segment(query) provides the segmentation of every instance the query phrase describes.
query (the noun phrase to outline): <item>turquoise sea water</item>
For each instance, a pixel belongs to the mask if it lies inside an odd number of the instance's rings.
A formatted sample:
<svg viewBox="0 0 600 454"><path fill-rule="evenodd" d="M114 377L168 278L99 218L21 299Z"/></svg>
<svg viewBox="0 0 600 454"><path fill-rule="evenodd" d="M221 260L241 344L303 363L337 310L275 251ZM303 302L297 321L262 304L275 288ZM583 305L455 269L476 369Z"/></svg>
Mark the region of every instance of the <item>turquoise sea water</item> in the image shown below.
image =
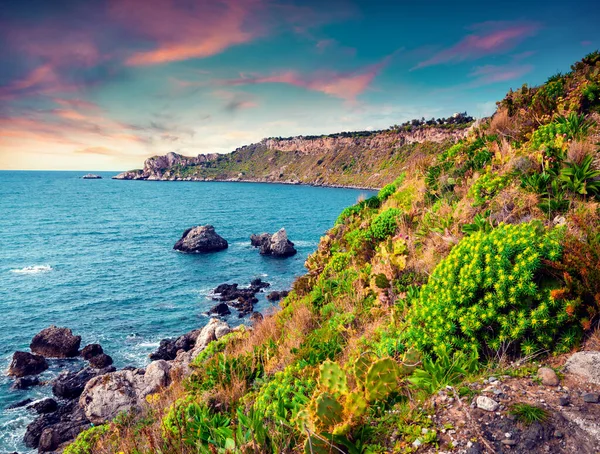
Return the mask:
<svg viewBox="0 0 600 454"><path fill-rule="evenodd" d="M241 183L111 181L112 173L101 173L103 180L81 180L80 176L88 172L0 172L0 369L6 370L14 350L27 350L30 340L38 331L52 324L69 327L82 338L82 346L98 341L114 359L117 367L146 364L148 354L156 348L160 339L179 335L203 325L207 319L203 313L215 304L208 296L211 289L224 282L237 282L244 285L257 276L270 283L273 290L287 289L295 277L304 273L303 260L316 248L320 236L331 226L342 209L354 203L366 191L299 186ZM10 391L11 380L0 374L0 453L26 450L20 442L26 425L34 416L24 409L5 410L6 406L24 399L50 395L49 386L37 387L30 391ZM188 255L175 252L171 248L185 229L197 224L212 224L229 243L229 249L214 254ZM284 260L261 256L250 246L249 237L252 233L273 232L284 226L300 253ZM70 361L51 361L51 368L41 376L49 379L64 367L78 367ZM256 309L266 311L270 305L263 297ZM234 313L229 320L233 325L241 322Z"/></svg>

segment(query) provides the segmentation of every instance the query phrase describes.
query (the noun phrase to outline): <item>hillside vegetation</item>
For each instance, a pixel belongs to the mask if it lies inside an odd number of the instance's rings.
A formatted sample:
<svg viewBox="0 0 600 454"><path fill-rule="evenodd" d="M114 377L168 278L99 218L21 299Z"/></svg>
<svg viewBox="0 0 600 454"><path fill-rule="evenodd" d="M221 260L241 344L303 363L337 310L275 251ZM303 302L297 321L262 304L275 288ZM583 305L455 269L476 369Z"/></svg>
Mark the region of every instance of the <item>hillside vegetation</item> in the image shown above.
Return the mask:
<svg viewBox="0 0 600 454"><path fill-rule="evenodd" d="M574 65L569 73L552 76L542 87L522 87L499 102L496 114L465 137L439 151L415 146L399 157L405 170L375 196L345 209L306 262L308 273L295 282L280 311L251 328L235 331L210 345L194 360L194 372L162 393L150 396L144 413L124 416L81 434L67 453L276 453L375 453L457 449L445 433L454 427L436 426L436 401L441 390L467 406L478 391L468 385L492 374L522 376L532 373L527 361L569 353L588 340L597 326L600 307L600 173L599 167L600 55L596 51ZM518 421L542 423L550 416L547 411L521 402L510 411ZM483 429L471 436L469 443L480 442L483 450L500 449Z"/></svg>

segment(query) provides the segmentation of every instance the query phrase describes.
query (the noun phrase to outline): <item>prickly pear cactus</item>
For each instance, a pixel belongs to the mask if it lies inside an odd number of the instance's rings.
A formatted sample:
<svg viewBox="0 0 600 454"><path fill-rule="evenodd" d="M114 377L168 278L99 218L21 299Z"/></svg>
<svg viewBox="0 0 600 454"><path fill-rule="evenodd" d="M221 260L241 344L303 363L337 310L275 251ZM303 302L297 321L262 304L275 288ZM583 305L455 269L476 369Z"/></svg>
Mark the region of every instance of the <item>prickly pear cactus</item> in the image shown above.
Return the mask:
<svg viewBox="0 0 600 454"><path fill-rule="evenodd" d="M367 373L374 361L374 355L371 353L365 353L357 358L353 366L354 375L358 384L363 385L365 381Z"/></svg>
<svg viewBox="0 0 600 454"><path fill-rule="evenodd" d="M384 358L372 364L367 373L365 381L365 389L367 401L381 400L388 396L391 392L397 388L399 373L399 369L397 364L392 358Z"/></svg>
<svg viewBox="0 0 600 454"><path fill-rule="evenodd" d="M328 360L320 365L320 373L319 384L323 390L337 396L346 393L348 391L346 374L337 363Z"/></svg>
<svg viewBox="0 0 600 454"><path fill-rule="evenodd" d="M330 432L331 428L343 420L343 407L332 394L325 392L318 395L314 401L314 405L311 414L315 423L315 428L320 432Z"/></svg>
<svg viewBox="0 0 600 454"><path fill-rule="evenodd" d="M304 446L304 454L331 454L334 452L339 452L332 446L336 446L323 437L315 435L310 435L307 439Z"/></svg>
<svg viewBox="0 0 600 454"><path fill-rule="evenodd" d="M350 392L346 397L345 405L344 410L345 414L349 416L350 418L355 417L359 417L364 414L367 408L367 402L363 394L359 392Z"/></svg>
<svg viewBox="0 0 600 454"><path fill-rule="evenodd" d="M421 359L419 353L415 350L408 350L403 356L403 358L399 367L399 372L400 376L406 376L411 374L419 363Z"/></svg>

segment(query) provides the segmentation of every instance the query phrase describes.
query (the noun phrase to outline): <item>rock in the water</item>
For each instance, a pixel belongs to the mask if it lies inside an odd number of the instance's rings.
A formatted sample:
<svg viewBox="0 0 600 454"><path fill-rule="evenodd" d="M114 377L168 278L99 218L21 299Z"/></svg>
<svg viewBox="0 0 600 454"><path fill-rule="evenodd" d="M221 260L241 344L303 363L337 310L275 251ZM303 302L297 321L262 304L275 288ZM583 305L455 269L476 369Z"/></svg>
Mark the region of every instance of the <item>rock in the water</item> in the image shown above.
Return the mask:
<svg viewBox="0 0 600 454"><path fill-rule="evenodd" d="M541 367L538 371L538 377L541 381L543 385L548 386L559 386L559 379L557 375L554 370L548 367Z"/></svg>
<svg viewBox="0 0 600 454"><path fill-rule="evenodd" d="M72 399L79 397L83 391L86 383L95 377L116 370L113 368L109 368L100 370L87 367L77 372L67 371L61 373L52 383L52 390L54 395L61 398Z"/></svg>
<svg viewBox="0 0 600 454"><path fill-rule="evenodd" d="M104 353L94 356L89 359L89 364L92 368L97 369L103 369L113 364L113 360L112 357Z"/></svg>
<svg viewBox="0 0 600 454"><path fill-rule="evenodd" d="M149 355L150 359L154 361L161 359L169 361L174 359L179 351L187 352L193 348L196 342L197 337L201 331L200 328L189 332L175 339L161 339L159 347L156 351Z"/></svg>
<svg viewBox="0 0 600 454"><path fill-rule="evenodd" d="M81 338L82 337L73 335L71 329L52 326L50 326L34 336L30 345L31 351L45 357L66 358L78 356Z"/></svg>
<svg viewBox="0 0 600 454"><path fill-rule="evenodd" d="M600 385L600 351L582 351L574 354L565 362L565 372L573 374L581 377L590 383Z"/></svg>
<svg viewBox="0 0 600 454"><path fill-rule="evenodd" d="M217 234L213 226L211 225L204 226L197 226L186 230L179 241L175 244L174 249L179 251L188 253L211 252L227 249L228 245L227 241Z"/></svg>
<svg viewBox="0 0 600 454"><path fill-rule="evenodd" d="M495 412L499 407L499 403L494 400L488 397L484 396L478 396L476 400L476 403L477 407L483 410L490 412Z"/></svg>
<svg viewBox="0 0 600 454"><path fill-rule="evenodd" d="M95 424L103 423L116 417L120 412L139 409L147 395L154 393L167 386L170 381L169 373L171 365L163 360L151 362L144 373L128 370L121 370L93 378L86 385L79 402L89 420Z"/></svg>
<svg viewBox="0 0 600 454"><path fill-rule="evenodd" d="M40 384L40 381L38 377L27 376L25 377L17 378L11 386L11 389L16 389L21 390L28 389L32 387Z"/></svg>
<svg viewBox="0 0 600 454"><path fill-rule="evenodd" d="M33 402L34 401L30 398L28 398L23 400L7 406L6 409L14 409L23 407Z"/></svg>
<svg viewBox="0 0 600 454"><path fill-rule="evenodd" d="M221 316L225 316L231 314L231 312L227 304L223 302L222 302L212 307L208 312L209 314Z"/></svg>
<svg viewBox="0 0 600 454"><path fill-rule="evenodd" d="M104 353L103 349L100 344L89 344L83 348L80 354L83 358L83 359L88 360L93 357Z"/></svg>
<svg viewBox="0 0 600 454"><path fill-rule="evenodd" d="M82 179L102 179L101 175L93 174L90 173L83 176L82 175Z"/></svg>
<svg viewBox="0 0 600 454"><path fill-rule="evenodd" d="M13 353L13 357L7 372L8 375L16 377L22 377L30 375L36 375L42 372L48 368L47 360L42 356L20 351Z"/></svg>
<svg viewBox="0 0 600 454"><path fill-rule="evenodd" d="M45 398L38 401L34 402L26 408L31 409L40 414L52 413L58 409L58 405L55 399L49 398Z"/></svg>
<svg viewBox="0 0 600 454"><path fill-rule="evenodd" d="M283 228L274 234L264 233L258 235L254 234L250 237L252 246L258 247L261 255L270 255L278 257L288 257L297 253L297 251L294 247L294 243L288 240L286 230Z"/></svg>
<svg viewBox="0 0 600 454"><path fill-rule="evenodd" d="M266 296L267 300L272 301L278 301L286 297L288 297L287 296L289 292L287 291L273 291Z"/></svg>

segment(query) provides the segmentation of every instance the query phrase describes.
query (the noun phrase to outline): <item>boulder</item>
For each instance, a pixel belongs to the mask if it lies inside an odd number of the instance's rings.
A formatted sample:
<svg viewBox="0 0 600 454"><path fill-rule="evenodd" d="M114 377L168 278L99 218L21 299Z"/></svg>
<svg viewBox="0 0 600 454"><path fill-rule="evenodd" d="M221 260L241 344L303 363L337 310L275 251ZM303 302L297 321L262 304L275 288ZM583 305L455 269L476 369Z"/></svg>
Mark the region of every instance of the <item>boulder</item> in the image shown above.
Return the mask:
<svg viewBox="0 0 600 454"><path fill-rule="evenodd" d="M80 354L83 358L83 359L88 360L93 357L104 353L102 346L99 344L89 344L83 348Z"/></svg>
<svg viewBox="0 0 600 454"><path fill-rule="evenodd" d="M250 237L252 246L258 247L261 255L271 255L277 257L282 257L282 258L291 256L297 253L297 251L294 247L294 243L288 240L286 230L283 228L274 234L264 233L258 235L254 234Z"/></svg>
<svg viewBox="0 0 600 454"><path fill-rule="evenodd" d="M581 377L590 383L600 385L600 351L582 351L574 354L566 361L564 368L566 372Z"/></svg>
<svg viewBox="0 0 600 454"><path fill-rule="evenodd" d="M210 225L198 226L185 230L180 240L178 240L174 246L174 249L182 252L191 253L213 252L223 250L228 248L228 244L227 241L217 234L213 226Z"/></svg>
<svg viewBox="0 0 600 454"><path fill-rule="evenodd" d="M250 317L250 321L254 324L257 324L263 321L264 317L263 316L260 312L253 312Z"/></svg>
<svg viewBox="0 0 600 454"><path fill-rule="evenodd" d="M499 403L494 400L488 397L484 396L478 396L476 400L476 406L481 409L490 412L495 412L499 407Z"/></svg>
<svg viewBox="0 0 600 454"><path fill-rule="evenodd" d="M208 312L208 314L213 315L221 316L225 316L231 314L231 312L227 304L223 302L222 302L212 307Z"/></svg>
<svg viewBox="0 0 600 454"><path fill-rule="evenodd" d="M99 370L87 367L77 372L69 371L62 372L52 383L52 389L53 393L56 397L68 399L74 399L80 396L84 389L86 383L95 377L115 370L113 367Z"/></svg>
<svg viewBox="0 0 600 454"><path fill-rule="evenodd" d="M55 429L51 427L46 427L42 432L39 440L38 449L40 452L49 451L53 451L57 448L60 443L59 435Z"/></svg>
<svg viewBox="0 0 600 454"><path fill-rule="evenodd" d="M175 339L162 339L160 342L159 347L156 351L149 355L150 359L154 361L161 359L169 361L175 359L179 351L183 351L186 352L192 349L201 330L197 329L189 332Z"/></svg>
<svg viewBox="0 0 600 454"><path fill-rule="evenodd" d="M273 291L266 296L267 300L272 301L278 301L286 297L288 297L287 296L289 292L287 291Z"/></svg>
<svg viewBox="0 0 600 454"><path fill-rule="evenodd" d="M11 389L20 390L24 390L40 384L39 378L34 376L26 376L24 377L17 378L11 386Z"/></svg>
<svg viewBox="0 0 600 454"><path fill-rule="evenodd" d="M48 364L45 358L42 356L21 351L18 351L13 354L13 357L8 369L7 374L16 377L22 377L32 375L36 375L48 369Z"/></svg>
<svg viewBox="0 0 600 454"><path fill-rule="evenodd" d="M61 406L54 412L42 414L31 423L27 427L23 441L25 445L31 448L39 448L40 452L44 451L45 445L56 442L56 446L72 440L83 430L87 429L90 424L83 411L77 401L70 401ZM52 435L48 429L51 429Z"/></svg>
<svg viewBox="0 0 600 454"><path fill-rule="evenodd" d="M94 424L99 424L111 420L123 411L138 410L140 409L147 395L155 393L170 383L169 371L171 366L165 360L159 360L151 363L146 369L145 373L129 370L121 370L93 378L87 383L79 401L80 405L83 409L87 418Z"/></svg>
<svg viewBox="0 0 600 454"><path fill-rule="evenodd" d="M104 353L98 354L100 355L92 356L89 360L89 364L91 368L98 369L103 369L113 364L113 360L112 357Z"/></svg>
<svg viewBox="0 0 600 454"><path fill-rule="evenodd" d="M558 386L560 382L558 377L554 370L548 367L541 367L538 371L538 377L541 381L543 385L548 386Z"/></svg>
<svg viewBox="0 0 600 454"><path fill-rule="evenodd" d="M73 336L71 329L52 326L50 326L34 336L30 345L31 351L45 357L64 358L74 357L78 355L81 340L81 336Z"/></svg>
<svg viewBox="0 0 600 454"><path fill-rule="evenodd" d="M34 402L30 405L27 408L32 410L39 414L52 413L58 409L58 405L55 399L49 398L45 398L38 401Z"/></svg>

